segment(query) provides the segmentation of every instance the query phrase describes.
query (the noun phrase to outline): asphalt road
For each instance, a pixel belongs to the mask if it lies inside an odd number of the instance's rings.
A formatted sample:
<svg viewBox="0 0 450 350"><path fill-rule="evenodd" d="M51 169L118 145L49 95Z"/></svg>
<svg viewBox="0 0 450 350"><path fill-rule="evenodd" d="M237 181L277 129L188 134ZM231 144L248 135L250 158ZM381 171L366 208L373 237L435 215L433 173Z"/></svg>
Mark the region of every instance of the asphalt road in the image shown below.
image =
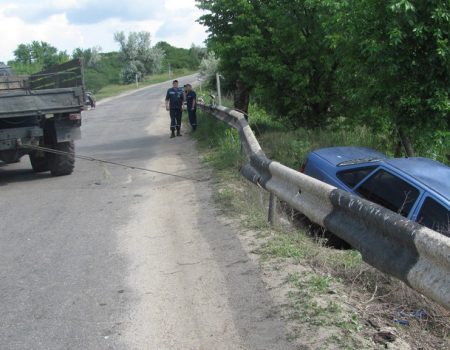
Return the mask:
<svg viewBox="0 0 450 350"><path fill-rule="evenodd" d="M53 178L48 174L34 174L25 156L21 163L0 167L0 349L288 349L285 327L275 311L260 276L260 270L249 259L234 230L219 219L211 199L211 182L183 180L144 171L77 160L75 172L70 176ZM169 140L169 118L163 107L163 99L169 82L141 90L125 97L105 101L94 110L85 112L82 130L83 139L77 142L76 153L135 166L171 172L204 180L209 174L200 161L194 143L188 135ZM192 76L181 79L181 83L195 80Z"/></svg>

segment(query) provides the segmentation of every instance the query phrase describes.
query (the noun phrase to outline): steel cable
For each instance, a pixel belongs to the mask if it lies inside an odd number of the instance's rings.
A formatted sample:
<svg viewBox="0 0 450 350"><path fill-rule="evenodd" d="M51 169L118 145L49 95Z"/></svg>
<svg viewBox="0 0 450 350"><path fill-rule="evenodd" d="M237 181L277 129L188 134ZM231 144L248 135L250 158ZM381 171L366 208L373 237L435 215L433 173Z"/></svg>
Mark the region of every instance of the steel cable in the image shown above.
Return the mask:
<svg viewBox="0 0 450 350"><path fill-rule="evenodd" d="M113 165L131 169L138 170L174 177L182 179L187 180L198 182L208 181L208 179L198 179L186 176L171 173L157 170L151 169L114 162L92 157L83 155L79 155L72 153L44 147L33 145L20 145L20 148L28 149L54 154L66 156L71 156L75 158L84 160L94 162Z"/></svg>

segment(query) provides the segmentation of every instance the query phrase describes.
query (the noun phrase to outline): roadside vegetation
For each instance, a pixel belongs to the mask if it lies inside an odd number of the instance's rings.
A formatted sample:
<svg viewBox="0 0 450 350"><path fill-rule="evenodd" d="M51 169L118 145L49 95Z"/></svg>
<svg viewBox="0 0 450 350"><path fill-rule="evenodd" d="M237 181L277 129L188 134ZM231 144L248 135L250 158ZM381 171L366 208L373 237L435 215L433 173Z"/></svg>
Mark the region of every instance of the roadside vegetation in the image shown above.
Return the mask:
<svg viewBox="0 0 450 350"><path fill-rule="evenodd" d="M136 83L124 84L110 84L102 87L95 95L96 99L99 100L109 97L118 95L119 94L134 90L138 87L140 88L146 86L163 82L175 77L184 76L193 74L197 71L184 68L173 70L170 74L167 72L146 76L143 80L139 82L137 87Z"/></svg>
<svg viewBox="0 0 450 350"><path fill-rule="evenodd" d="M221 73L223 93L229 97L224 104L248 112L250 124L267 156L297 170L311 150L331 146L364 146L378 150L390 156L424 156L450 165L450 52L449 48L450 10L448 1L395 0L380 2L354 0L340 1L311 0L288 1L198 1L198 6L208 12L199 19L210 30L207 45L209 53L200 66L209 90L216 90L214 77L217 72ZM268 290L276 290L285 298L280 304L292 326L290 337L303 349L373 349L381 348L404 349L450 349L450 313L397 280L380 272L363 262L360 254L353 250L339 250L329 247L321 231L282 203L279 222L271 228L267 223L267 194L241 177L238 171L243 162L238 134L213 118L201 114L196 136L205 161L213 167L217 176L216 197L225 214L238 220L247 231L242 235L251 237L251 251L261 263L265 275L273 271L272 277L280 283L273 285L267 278Z"/></svg>
<svg viewBox="0 0 450 350"><path fill-rule="evenodd" d="M103 53L101 47L83 48L77 48L70 54L65 51L60 51L49 43L36 41L28 44L19 44L14 52L14 59L6 64L11 67L14 73L20 75L26 75L33 74L57 64L63 63L73 59L82 58L85 63L85 82L87 90L93 93L99 99L134 89L138 80L139 87L168 80L175 76L187 75L197 71L201 61L206 56L206 49L193 45L188 49L174 47L166 42L159 42L152 46L150 32L133 32L126 34L122 32L114 33L114 37L118 45L118 52Z"/></svg>
<svg viewBox="0 0 450 350"><path fill-rule="evenodd" d="M213 117L200 113L198 129L194 134L204 161L215 170L215 198L225 215L238 221L245 230L244 235L251 240L251 252L257 256L266 274L275 274L272 279L279 281L272 286L270 279L266 281L270 290L276 290L283 296L280 305L284 315L291 325L289 337L302 348L335 349L374 349L378 348L407 349L442 349L450 347L450 313L412 290L403 283L380 272L363 262L360 254L353 250L339 250L328 246L322 235L317 235L317 228L298 218L298 214L281 203L280 218L275 226L269 227L267 223L268 194L241 177L239 170L245 159L241 149L238 133ZM296 169L309 150L319 147L357 143L389 152L390 141L372 134L362 126L358 131L309 130L303 129L290 130L286 124L272 117L257 105L249 104L249 122L267 155ZM223 103L230 106L233 102L228 99Z"/></svg>
<svg viewBox="0 0 450 350"><path fill-rule="evenodd" d="M450 101L449 97L450 75L450 6L447 0L422 1L415 0L366 1L356 0L336 1L322 0L274 1L243 0L232 2L225 0L205 1L197 0L198 7L207 11L199 20L210 30L207 46L219 62L218 69L223 77L222 87L234 95L234 107L246 111L250 101L267 110L271 118L281 122L296 139L292 155L298 157L297 151L305 152L307 148L297 147L301 139L311 143L311 136L349 143L368 145L363 136L369 136L373 147L393 155L424 156L443 162L450 161Z"/></svg>

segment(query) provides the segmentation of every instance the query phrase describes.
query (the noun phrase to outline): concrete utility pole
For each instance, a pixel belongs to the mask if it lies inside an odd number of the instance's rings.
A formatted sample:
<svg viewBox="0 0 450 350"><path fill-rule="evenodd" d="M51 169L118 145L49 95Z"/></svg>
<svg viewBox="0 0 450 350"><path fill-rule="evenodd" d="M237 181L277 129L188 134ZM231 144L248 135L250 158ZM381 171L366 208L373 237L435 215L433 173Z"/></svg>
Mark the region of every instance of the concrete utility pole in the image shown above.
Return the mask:
<svg viewBox="0 0 450 350"><path fill-rule="evenodd" d="M168 71L169 74L169 78L171 78L172 74L171 68L171 64L169 62L168 67L169 73Z"/></svg>
<svg viewBox="0 0 450 350"><path fill-rule="evenodd" d="M139 88L138 78L138 74L136 72L135 76L136 88Z"/></svg>
<svg viewBox="0 0 450 350"><path fill-rule="evenodd" d="M221 86L220 81L220 74L218 73L216 73L216 82L217 86L218 100L218 105L222 106Z"/></svg>

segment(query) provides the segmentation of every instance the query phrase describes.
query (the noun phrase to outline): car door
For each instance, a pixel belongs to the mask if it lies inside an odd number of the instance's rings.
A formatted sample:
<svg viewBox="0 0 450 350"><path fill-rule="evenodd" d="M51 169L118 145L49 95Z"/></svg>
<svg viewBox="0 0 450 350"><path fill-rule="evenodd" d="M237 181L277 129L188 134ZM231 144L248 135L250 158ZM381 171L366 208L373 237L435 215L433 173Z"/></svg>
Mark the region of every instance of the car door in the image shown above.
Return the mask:
<svg viewBox="0 0 450 350"><path fill-rule="evenodd" d="M446 236L450 237L450 208L444 204L444 202L429 193L426 193L420 201L415 211L413 219L422 225L441 233Z"/></svg>
<svg viewBox="0 0 450 350"><path fill-rule="evenodd" d="M423 193L422 189L403 178L398 174L383 167L380 167L363 181L355 188L355 193L364 198L370 201L380 205L405 217L410 218L417 204Z"/></svg>

